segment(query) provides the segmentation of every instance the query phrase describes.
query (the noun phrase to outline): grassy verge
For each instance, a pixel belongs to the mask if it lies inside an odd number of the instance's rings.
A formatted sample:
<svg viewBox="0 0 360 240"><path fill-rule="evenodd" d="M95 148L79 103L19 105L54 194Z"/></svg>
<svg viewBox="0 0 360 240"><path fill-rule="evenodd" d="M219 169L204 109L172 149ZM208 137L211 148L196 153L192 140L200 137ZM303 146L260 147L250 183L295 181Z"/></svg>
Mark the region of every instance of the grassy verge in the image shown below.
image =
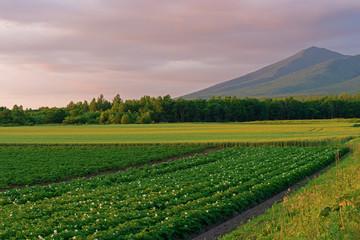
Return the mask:
<svg viewBox="0 0 360 240"><path fill-rule="evenodd" d="M292 195L284 198L282 203L276 204L263 215L241 226L235 231L222 238L223 240L232 239L359 239L360 231L360 143L354 140L353 145L354 153L339 162L325 174L311 181L308 185Z"/></svg>

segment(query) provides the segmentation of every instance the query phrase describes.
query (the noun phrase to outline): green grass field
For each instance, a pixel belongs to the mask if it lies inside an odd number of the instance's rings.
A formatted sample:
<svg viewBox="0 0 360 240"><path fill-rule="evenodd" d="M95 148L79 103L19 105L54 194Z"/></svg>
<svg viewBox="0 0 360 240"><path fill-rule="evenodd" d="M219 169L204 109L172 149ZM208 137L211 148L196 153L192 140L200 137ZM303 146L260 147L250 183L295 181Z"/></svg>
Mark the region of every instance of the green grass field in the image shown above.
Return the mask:
<svg viewBox="0 0 360 240"><path fill-rule="evenodd" d="M307 120L260 122L238 123L207 123L163 124L141 125L94 125L72 126L50 125L52 126L10 127L0 127L0 143L163 143L186 142L240 142L306 140L343 137L350 136L360 136L360 127L353 127L355 120L334 119L336 120Z"/></svg>

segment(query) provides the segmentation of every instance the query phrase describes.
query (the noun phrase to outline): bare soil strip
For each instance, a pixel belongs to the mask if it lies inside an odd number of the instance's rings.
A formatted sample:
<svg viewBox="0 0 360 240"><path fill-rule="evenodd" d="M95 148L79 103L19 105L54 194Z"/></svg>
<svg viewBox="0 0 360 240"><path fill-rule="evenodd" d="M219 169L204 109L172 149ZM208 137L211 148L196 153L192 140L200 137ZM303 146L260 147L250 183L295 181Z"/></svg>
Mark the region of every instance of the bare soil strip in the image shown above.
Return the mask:
<svg viewBox="0 0 360 240"><path fill-rule="evenodd" d="M68 182L75 179L86 178L90 178L95 177L101 175L109 174L113 174L119 172L126 171L127 169L134 168L138 168L147 165L153 165L158 164L164 162L174 161L178 159L183 158L190 157L196 155L200 155L208 153L213 151L217 151L222 149L224 148L214 148L210 149L207 149L203 151L174 157L169 158L157 161L150 162L148 163L131 166L125 168L110 170L93 173L84 176L68 178L69 179L58 180L54 182L42 182L28 186L26 185L14 185L7 188L0 188L0 192L6 191L10 189L19 188L24 188L32 186L44 186L49 185L53 183Z"/></svg>
<svg viewBox="0 0 360 240"><path fill-rule="evenodd" d="M259 215L264 213L266 209L271 208L274 203L281 202L285 196L288 196L307 184L311 180L326 172L329 169L334 166L335 162L305 178L287 189L269 199L257 205L251 207L247 210L241 213L236 213L229 217L227 221L222 223L211 225L207 227L200 231L200 234L193 235L188 239L197 240L214 240L233 231L237 229L237 227L245 223L255 217ZM339 160L343 159L351 153L347 153Z"/></svg>

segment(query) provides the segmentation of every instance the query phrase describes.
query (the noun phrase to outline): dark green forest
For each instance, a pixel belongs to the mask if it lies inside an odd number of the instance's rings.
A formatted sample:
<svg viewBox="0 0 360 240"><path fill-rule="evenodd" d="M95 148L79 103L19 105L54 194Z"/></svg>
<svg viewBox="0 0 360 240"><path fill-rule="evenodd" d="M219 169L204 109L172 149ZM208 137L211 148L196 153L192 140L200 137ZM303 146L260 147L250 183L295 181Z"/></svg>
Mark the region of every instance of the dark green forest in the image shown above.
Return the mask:
<svg viewBox="0 0 360 240"><path fill-rule="evenodd" d="M259 99L255 98L215 97L208 99L203 99L187 100L180 98L176 99L172 99L169 95L156 97L145 96L138 100L122 100L119 94L114 97L112 101L106 100L102 94L97 98L93 98L91 102L86 101L74 103L72 100L66 107L60 108L56 108L42 107L38 109L23 109L23 106L14 105L12 109L4 107L0 107L0 125L6 126L21 125L54 124L129 124L136 123L143 124L164 122L165 123L188 122L238 122L270 120L313 119L352 118L360 118L360 93L355 95L344 94L336 95L300 97L268 98Z"/></svg>

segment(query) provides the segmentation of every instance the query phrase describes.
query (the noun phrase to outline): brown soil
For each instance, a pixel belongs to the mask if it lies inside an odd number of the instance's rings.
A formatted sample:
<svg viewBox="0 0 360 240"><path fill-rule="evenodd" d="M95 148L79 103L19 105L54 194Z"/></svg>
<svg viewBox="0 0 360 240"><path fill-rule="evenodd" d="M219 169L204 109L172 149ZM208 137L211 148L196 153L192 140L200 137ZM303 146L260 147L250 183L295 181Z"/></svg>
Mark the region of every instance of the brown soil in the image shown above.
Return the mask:
<svg viewBox="0 0 360 240"><path fill-rule="evenodd" d="M209 152L221 150L223 148L215 148L211 149L207 149L203 151L195 153L192 153L184 155L169 158L144 164L141 164L128 167L119 169L110 170L93 173L84 176L78 177L74 177L62 180L60 180L53 182L41 182L30 186L34 186L38 185L43 186L49 185L53 183L68 182L75 179L84 178L90 178L101 175L108 174L113 174L119 172L125 171L130 168L138 168L147 165L153 165L164 162L173 161L177 160L178 159L192 156L197 155L205 154ZM30 187L29 186L23 185L14 185L7 188L0 188L0 192L9 190L9 189Z"/></svg>

